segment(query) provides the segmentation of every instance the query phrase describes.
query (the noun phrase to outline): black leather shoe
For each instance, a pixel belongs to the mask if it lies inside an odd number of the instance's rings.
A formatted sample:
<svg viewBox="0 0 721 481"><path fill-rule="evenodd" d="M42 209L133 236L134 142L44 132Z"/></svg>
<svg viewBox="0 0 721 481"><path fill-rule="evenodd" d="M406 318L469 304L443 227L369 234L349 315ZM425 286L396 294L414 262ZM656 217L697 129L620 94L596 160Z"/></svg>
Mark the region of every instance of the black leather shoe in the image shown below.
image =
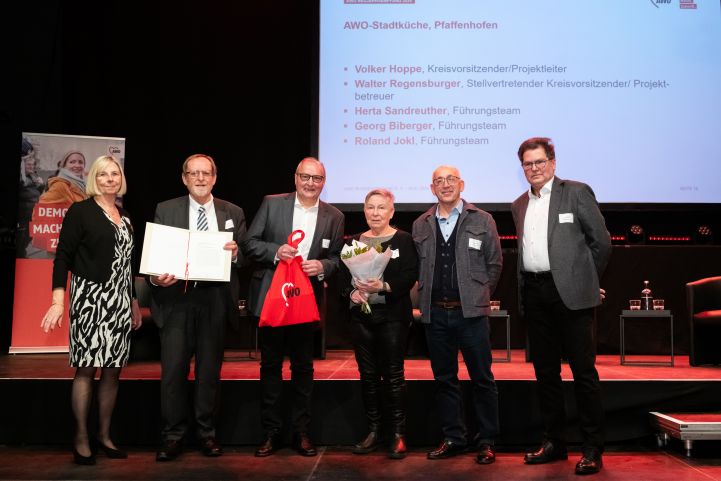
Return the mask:
<svg viewBox="0 0 721 481"><path fill-rule="evenodd" d="M201 440L201 450L202 454L208 457L218 457L223 454L223 450L214 437L209 437Z"/></svg>
<svg viewBox="0 0 721 481"><path fill-rule="evenodd" d="M171 461L177 458L181 454L182 450L181 440L166 440L157 452L156 455L156 461L161 462Z"/></svg>
<svg viewBox="0 0 721 481"><path fill-rule="evenodd" d="M296 437L294 445L295 449L303 456L311 457L317 455L317 451L307 434L303 433L299 433Z"/></svg>
<svg viewBox="0 0 721 481"><path fill-rule="evenodd" d="M280 446L280 442L276 433L272 433L268 435L268 436L264 443L263 443L256 449L255 454L256 457L266 457L272 455Z"/></svg>
<svg viewBox="0 0 721 481"><path fill-rule="evenodd" d="M404 435L400 433L395 433L388 455L389 459L402 459L406 457L406 452L407 452Z"/></svg>
<svg viewBox="0 0 721 481"><path fill-rule="evenodd" d="M594 474L599 472L603 465L601 451L597 448L586 448L582 457L575 467L575 473L579 475Z"/></svg>
<svg viewBox="0 0 721 481"><path fill-rule="evenodd" d="M557 460L566 460L568 457L566 445L558 442L545 441L537 451L526 453L523 461L527 464L543 464Z"/></svg>
<svg viewBox="0 0 721 481"><path fill-rule="evenodd" d="M89 456L84 456L79 453L75 447L73 447L73 459L75 464L82 465L96 465L96 459L95 455L91 453Z"/></svg>
<svg viewBox="0 0 721 481"><path fill-rule="evenodd" d="M355 454L366 454L371 452L377 449L379 442L379 435L378 431L370 431L364 439L355 445L352 451Z"/></svg>
<svg viewBox="0 0 721 481"><path fill-rule="evenodd" d="M444 440L436 450L427 453L427 459L433 460L449 458L465 452L467 446L458 444L448 440Z"/></svg>
<svg viewBox="0 0 721 481"><path fill-rule="evenodd" d="M480 464L491 464L495 462L495 455L494 446L484 443L479 446L479 450L476 458L476 462Z"/></svg>

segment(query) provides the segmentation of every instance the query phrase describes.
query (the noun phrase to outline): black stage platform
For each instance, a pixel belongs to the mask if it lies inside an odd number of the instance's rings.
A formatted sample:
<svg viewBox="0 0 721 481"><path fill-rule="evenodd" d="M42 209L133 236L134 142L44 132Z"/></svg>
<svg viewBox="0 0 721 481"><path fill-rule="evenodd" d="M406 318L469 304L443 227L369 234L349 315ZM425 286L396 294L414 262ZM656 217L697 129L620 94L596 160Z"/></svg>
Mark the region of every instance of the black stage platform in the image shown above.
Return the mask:
<svg viewBox="0 0 721 481"><path fill-rule="evenodd" d="M689 367L687 356L677 356L675 367L620 366L619 355L602 355L597 363L602 383L609 444L621 444L652 436L655 432L649 421L649 412L702 412L717 411L721 397L721 369L714 367ZM40 445L67 444L71 438L73 429L69 400L73 370L67 366L67 356L60 354L36 354L30 355L0 356L0 444L21 444ZM348 445L357 441L366 429L361 400L357 369L351 351L329 351L327 359L316 362L312 431L313 438L319 445ZM247 358L247 351L226 351L218 428L220 441L227 445L257 444L263 437L259 419L259 361ZM113 428L116 441L125 446L155 445L159 440L159 366L157 362L135 362L123 371ZM500 398L501 434L497 441L500 446L528 446L536 444L541 435L541 425L532 366L525 361L523 350L512 351L512 363L494 363ZM408 384L408 440L411 445L428 446L437 444L440 434L433 395L434 388L428 359L409 359L405 365ZM565 384L571 439L578 443L572 383ZM461 377L466 396L470 395L464 367L461 362ZM563 365L564 380L571 380L570 370Z"/></svg>

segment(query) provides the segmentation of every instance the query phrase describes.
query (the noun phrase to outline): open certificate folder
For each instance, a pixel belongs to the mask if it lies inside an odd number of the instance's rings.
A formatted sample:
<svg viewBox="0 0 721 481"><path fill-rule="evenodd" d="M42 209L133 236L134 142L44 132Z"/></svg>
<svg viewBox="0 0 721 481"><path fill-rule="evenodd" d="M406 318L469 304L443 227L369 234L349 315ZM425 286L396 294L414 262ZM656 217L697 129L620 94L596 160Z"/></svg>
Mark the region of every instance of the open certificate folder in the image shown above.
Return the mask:
<svg viewBox="0 0 721 481"><path fill-rule="evenodd" d="M172 274L177 278L183 280L210 281L230 281L232 251L222 249L225 244L233 239L232 232L194 231L147 222L146 227L140 269L140 273L152 275Z"/></svg>

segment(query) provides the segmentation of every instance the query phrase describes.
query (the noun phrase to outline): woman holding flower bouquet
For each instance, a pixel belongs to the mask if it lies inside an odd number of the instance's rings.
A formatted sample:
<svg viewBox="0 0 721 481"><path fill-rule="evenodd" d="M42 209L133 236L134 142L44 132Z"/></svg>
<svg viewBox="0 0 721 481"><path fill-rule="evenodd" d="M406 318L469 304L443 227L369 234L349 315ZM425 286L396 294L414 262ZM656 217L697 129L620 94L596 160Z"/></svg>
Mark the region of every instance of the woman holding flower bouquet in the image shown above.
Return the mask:
<svg viewBox="0 0 721 481"><path fill-rule="evenodd" d="M380 426L381 422L380 399L385 393L393 436L390 446L389 457L395 459L405 458L406 448L404 435L406 421L404 403L405 388L404 359L409 327L412 320L412 305L409 292L418 278L418 260L411 234L390 226L390 221L394 213L394 196L389 190L375 189L367 194L364 204L364 211L369 230L353 237L352 245L345 247L342 252L342 293L350 299L352 340L361 380L363 401L370 431L354 448L353 452L357 454L369 453L379 446L381 435Z"/></svg>

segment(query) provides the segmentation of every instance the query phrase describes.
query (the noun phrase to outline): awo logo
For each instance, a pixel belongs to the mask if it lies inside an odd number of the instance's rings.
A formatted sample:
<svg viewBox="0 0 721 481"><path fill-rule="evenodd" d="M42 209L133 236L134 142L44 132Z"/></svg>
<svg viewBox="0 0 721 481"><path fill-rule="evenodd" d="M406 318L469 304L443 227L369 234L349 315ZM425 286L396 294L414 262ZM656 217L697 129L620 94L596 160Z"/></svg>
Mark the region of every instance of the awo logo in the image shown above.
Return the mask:
<svg viewBox="0 0 721 481"><path fill-rule="evenodd" d="M289 299L291 298L300 296L301 292L301 289L297 287L291 282L287 282L282 285L281 289L281 293L283 298L285 302L286 307L289 307Z"/></svg>
<svg viewBox="0 0 721 481"><path fill-rule="evenodd" d="M682 9L696 9L697 5L694 0L679 0L679 7ZM649 0L655 8L660 8L666 6L670 6L675 0Z"/></svg>

